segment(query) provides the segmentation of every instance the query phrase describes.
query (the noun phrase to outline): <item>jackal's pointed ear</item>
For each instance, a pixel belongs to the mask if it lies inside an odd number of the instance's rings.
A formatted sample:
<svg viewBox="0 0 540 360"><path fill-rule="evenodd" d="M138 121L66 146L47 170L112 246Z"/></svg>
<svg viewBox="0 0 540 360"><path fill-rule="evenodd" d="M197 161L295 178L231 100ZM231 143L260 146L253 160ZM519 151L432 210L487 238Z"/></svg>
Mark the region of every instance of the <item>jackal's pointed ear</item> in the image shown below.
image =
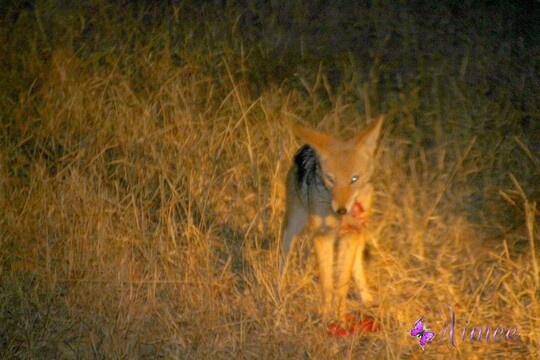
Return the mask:
<svg viewBox="0 0 540 360"><path fill-rule="evenodd" d="M367 129L356 137L356 142L358 147L360 148L370 156L374 154L375 150L377 147L378 139L380 135L381 129L382 124L384 119L384 115L379 115L375 121L371 123Z"/></svg>
<svg viewBox="0 0 540 360"><path fill-rule="evenodd" d="M325 154L330 143L335 140L334 137L326 133L305 127L298 125L294 125L293 130L294 134L307 144L313 147L318 152L321 154Z"/></svg>

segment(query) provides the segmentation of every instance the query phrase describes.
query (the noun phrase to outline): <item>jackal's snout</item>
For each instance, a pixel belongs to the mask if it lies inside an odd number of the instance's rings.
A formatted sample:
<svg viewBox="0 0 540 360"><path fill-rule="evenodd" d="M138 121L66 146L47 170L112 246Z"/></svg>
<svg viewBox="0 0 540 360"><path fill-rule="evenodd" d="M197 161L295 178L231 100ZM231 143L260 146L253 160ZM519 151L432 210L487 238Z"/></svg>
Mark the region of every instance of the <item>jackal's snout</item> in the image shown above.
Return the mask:
<svg viewBox="0 0 540 360"><path fill-rule="evenodd" d="M354 201L356 194L354 190L349 186L344 186L338 183L332 190L332 199L331 206L333 211L336 215L341 216L346 215L350 210Z"/></svg>

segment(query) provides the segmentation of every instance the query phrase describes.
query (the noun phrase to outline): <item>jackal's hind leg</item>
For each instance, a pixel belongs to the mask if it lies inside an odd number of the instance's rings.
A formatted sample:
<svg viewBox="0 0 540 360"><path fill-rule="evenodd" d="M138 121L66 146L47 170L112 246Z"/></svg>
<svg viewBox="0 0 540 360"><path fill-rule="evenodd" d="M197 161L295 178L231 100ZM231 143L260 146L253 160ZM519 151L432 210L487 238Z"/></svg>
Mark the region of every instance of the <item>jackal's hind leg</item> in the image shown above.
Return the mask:
<svg viewBox="0 0 540 360"><path fill-rule="evenodd" d="M282 242L281 244L282 256L280 256L280 271L283 277L287 271L287 267L289 260L289 253L295 240L306 224L308 220L308 215L307 211L297 199L291 197L296 196L293 194L288 194L287 206L285 218L282 229Z"/></svg>
<svg viewBox="0 0 540 360"><path fill-rule="evenodd" d="M302 230L306 224L308 220L308 213L302 206L298 204L293 204L295 205L287 209L286 217L283 228L282 247L282 252L284 257L287 258L291 248L292 243L296 237Z"/></svg>

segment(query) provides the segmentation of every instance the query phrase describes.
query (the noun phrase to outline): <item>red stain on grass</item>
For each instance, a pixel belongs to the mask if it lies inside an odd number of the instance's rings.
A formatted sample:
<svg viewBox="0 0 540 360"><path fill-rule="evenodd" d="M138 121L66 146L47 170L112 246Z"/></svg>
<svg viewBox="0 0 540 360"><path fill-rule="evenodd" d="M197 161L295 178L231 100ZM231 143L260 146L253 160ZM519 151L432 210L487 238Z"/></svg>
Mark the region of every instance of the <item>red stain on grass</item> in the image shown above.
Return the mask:
<svg viewBox="0 0 540 360"><path fill-rule="evenodd" d="M344 337L355 334L363 334L377 332L381 330L380 323L371 317L354 314L347 314L346 318L346 322L343 324L334 323L330 323L327 328L327 334L330 336Z"/></svg>

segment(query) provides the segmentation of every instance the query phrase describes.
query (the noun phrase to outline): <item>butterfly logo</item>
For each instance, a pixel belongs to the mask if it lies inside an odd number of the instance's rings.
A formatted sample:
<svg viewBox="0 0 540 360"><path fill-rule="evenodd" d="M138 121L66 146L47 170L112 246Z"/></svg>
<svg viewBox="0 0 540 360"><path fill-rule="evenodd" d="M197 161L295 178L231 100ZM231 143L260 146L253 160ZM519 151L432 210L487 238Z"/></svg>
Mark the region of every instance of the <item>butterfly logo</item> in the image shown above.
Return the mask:
<svg viewBox="0 0 540 360"><path fill-rule="evenodd" d="M410 334L410 336L418 337L419 341L419 344L422 348L423 351L426 344L434 338L435 334L435 332L427 330L423 322L423 318L420 318L415 324L413 329L411 329Z"/></svg>

